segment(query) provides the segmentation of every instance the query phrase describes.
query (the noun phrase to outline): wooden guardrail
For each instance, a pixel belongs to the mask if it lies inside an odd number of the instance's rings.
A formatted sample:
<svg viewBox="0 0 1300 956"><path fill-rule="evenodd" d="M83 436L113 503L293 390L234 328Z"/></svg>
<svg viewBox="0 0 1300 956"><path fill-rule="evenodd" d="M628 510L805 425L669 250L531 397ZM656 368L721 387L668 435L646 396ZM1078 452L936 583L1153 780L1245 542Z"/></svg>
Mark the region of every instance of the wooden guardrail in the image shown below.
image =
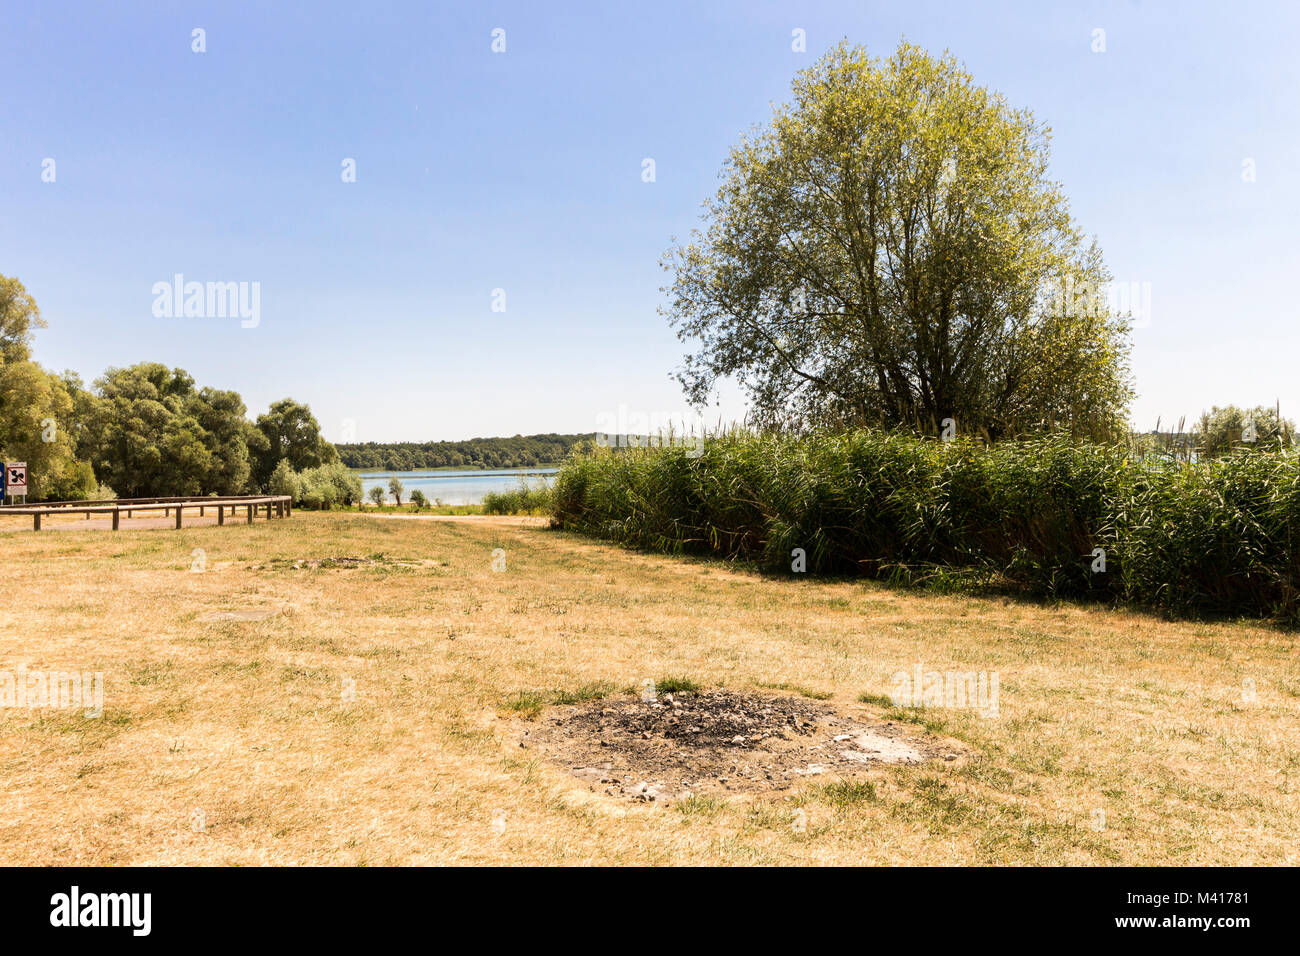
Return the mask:
<svg viewBox="0 0 1300 956"><path fill-rule="evenodd" d="M119 530L121 514L125 511L127 519L133 517L135 512L155 512L161 509L168 518L175 511L175 528L181 528L183 512L188 509L192 515L196 509L200 517L205 516L208 509L215 508L219 525L224 525L227 508L233 518L241 508L246 511L247 523L251 524L257 511L265 508L267 521L271 519L273 510L278 517L291 517L291 496L265 496L181 497L48 502L37 505L0 506L0 516L32 516L34 531L40 531L42 516L73 515L84 514L88 520L93 515L112 515L112 530Z"/></svg>

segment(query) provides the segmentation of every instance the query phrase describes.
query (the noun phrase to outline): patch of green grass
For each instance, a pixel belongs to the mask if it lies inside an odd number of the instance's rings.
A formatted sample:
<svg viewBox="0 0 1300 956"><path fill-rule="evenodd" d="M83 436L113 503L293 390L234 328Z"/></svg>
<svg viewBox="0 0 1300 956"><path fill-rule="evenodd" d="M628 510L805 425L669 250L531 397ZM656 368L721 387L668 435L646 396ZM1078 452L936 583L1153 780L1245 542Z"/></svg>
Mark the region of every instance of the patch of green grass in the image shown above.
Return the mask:
<svg viewBox="0 0 1300 956"><path fill-rule="evenodd" d="M586 683L574 690L523 690L516 693L506 700L503 706L506 710L514 712L527 719L534 719L546 706L557 705L574 705L602 699L614 692L614 684L604 681Z"/></svg>
<svg viewBox="0 0 1300 956"><path fill-rule="evenodd" d="M553 692L551 702L555 704L570 705L584 703L605 698L614 691L614 684L602 681L585 684L573 691L558 690Z"/></svg>
<svg viewBox="0 0 1300 956"><path fill-rule="evenodd" d="M786 682L776 683L759 682L757 686L767 689L788 691L815 700L827 700L833 697L832 693L812 689L805 686Z"/></svg>
<svg viewBox="0 0 1300 956"><path fill-rule="evenodd" d="M258 671L262 666L262 661L255 659L246 661L238 660L226 660L221 662L218 666L219 672L242 671Z"/></svg>
<svg viewBox="0 0 1300 956"><path fill-rule="evenodd" d="M914 794L910 800L895 809L907 816L924 820L928 823L932 832L966 822L975 812L973 807L952 793L948 784L937 778L925 777L916 781Z"/></svg>
<svg viewBox="0 0 1300 956"><path fill-rule="evenodd" d="M161 663L148 662L133 670L130 679L131 684L137 686L145 686L158 683L171 669L171 661Z"/></svg>
<svg viewBox="0 0 1300 956"><path fill-rule="evenodd" d="M701 686L689 678L678 676L665 676L655 682L656 692L661 694L670 693L689 693L694 694L699 692Z"/></svg>
<svg viewBox="0 0 1300 956"><path fill-rule="evenodd" d="M707 819L713 819L727 807L727 802L711 796L703 796L693 795L676 803L676 810L686 816L697 816Z"/></svg>
<svg viewBox="0 0 1300 956"><path fill-rule="evenodd" d="M505 709L516 713L526 719L532 719L537 716L546 705L547 701L542 694L536 691L519 691L506 700L503 705Z"/></svg>
<svg viewBox="0 0 1300 956"><path fill-rule="evenodd" d="M877 794L875 785L872 781L841 780L819 786L815 792L817 797L842 811L856 804L877 801Z"/></svg>
<svg viewBox="0 0 1300 956"><path fill-rule="evenodd" d="M892 699L884 695L873 694L865 692L858 696L858 701L862 703L889 708L892 709L894 705Z"/></svg>
<svg viewBox="0 0 1300 956"><path fill-rule="evenodd" d="M864 692L858 696L858 701L862 703L885 708L882 718L889 721L911 723L919 725L932 733L963 737L962 733L951 725L949 721L936 715L933 709L919 706L897 706L891 698L887 696Z"/></svg>
<svg viewBox="0 0 1300 956"><path fill-rule="evenodd" d="M952 732L947 721L933 715L930 711L923 707L900 707L894 706L892 701L887 698L881 698L871 695L864 694L859 697L859 701L890 707L882 717L889 721L915 723L934 733L940 734Z"/></svg>

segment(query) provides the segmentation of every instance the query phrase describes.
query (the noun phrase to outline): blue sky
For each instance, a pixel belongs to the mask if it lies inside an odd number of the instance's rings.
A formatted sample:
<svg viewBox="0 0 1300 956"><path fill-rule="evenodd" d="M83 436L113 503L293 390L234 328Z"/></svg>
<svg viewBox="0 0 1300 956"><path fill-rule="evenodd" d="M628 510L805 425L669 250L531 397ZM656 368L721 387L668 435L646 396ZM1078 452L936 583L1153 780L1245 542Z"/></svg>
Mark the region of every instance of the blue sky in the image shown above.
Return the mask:
<svg viewBox="0 0 1300 956"><path fill-rule="evenodd" d="M791 77L844 36L885 55L904 37L935 52L950 48L978 78L1053 127L1053 168L1084 231L1097 236L1117 280L1151 284L1151 323L1135 332L1136 424L1146 429L1218 403L1274 403L1300 419L1300 328L1294 274L1300 255L1298 4L956 3L115 3L8 4L0 34L0 272L23 280L50 325L36 337L36 359L91 380L109 366L152 360L187 368L201 383L239 390L254 414L286 394L311 404L330 439L418 440L592 429L620 408L662 417L686 409L671 373L685 350L659 314L662 252L694 227L730 145L788 95ZM179 273L188 280L260 282L260 324L244 329L237 318L156 318L152 286ZM728 389L709 420L740 418L744 404ZM493 28L505 29L506 53L491 52ZM793 29L806 31L807 53L791 51ZM356 183L341 181L344 159L356 160ZM193 29L205 30L206 53L191 50ZM644 158L655 159L655 182L641 181ZM505 313L492 311L493 289L505 289ZM54 159L55 182L42 182L44 160ZM1095 29L1105 30L1105 52L1093 52ZM1243 182L1243 161L1254 161L1255 182Z"/></svg>

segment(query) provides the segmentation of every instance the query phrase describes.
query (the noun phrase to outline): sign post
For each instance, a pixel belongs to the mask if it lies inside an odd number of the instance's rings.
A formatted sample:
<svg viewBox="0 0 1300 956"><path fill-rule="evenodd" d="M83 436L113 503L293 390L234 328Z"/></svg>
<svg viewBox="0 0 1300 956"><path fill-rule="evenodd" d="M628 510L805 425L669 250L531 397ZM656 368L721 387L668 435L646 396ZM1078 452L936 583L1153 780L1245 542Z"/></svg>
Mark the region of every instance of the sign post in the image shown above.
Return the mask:
<svg viewBox="0 0 1300 956"><path fill-rule="evenodd" d="M27 466L25 462L6 462L3 467L3 495L0 495L0 502L6 496L12 499L22 495L25 504L28 485Z"/></svg>

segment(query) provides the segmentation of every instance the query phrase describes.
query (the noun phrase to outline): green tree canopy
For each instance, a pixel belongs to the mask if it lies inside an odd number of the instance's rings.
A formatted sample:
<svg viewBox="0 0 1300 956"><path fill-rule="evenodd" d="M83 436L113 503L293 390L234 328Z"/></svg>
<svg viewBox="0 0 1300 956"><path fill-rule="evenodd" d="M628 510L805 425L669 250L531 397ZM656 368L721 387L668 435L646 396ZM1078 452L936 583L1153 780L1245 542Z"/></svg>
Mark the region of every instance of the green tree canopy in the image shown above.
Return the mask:
<svg viewBox="0 0 1300 956"><path fill-rule="evenodd" d="M1214 406L1202 415L1193 435L1193 443L1202 457L1213 457L1241 450L1275 451L1291 447L1295 433L1295 424L1291 420L1280 417L1277 408L1264 406L1246 409L1231 405L1224 407Z"/></svg>
<svg viewBox="0 0 1300 956"><path fill-rule="evenodd" d="M794 79L792 103L777 109L770 125L746 137L732 150L717 196L706 205L705 230L671 251L662 265L673 274L666 313L682 339L699 343L678 375L690 400L704 405L719 379L733 376L747 390L757 424L868 424L933 429L949 417L963 433L986 429L993 437L1049 425L1096 437L1121 425L1129 399L1127 319L1111 314L1100 293L1109 278L1098 251L1075 228L1059 186L1048 179L1048 129L975 82L950 55L937 59L906 43L883 63L845 42Z"/></svg>
<svg viewBox="0 0 1300 956"><path fill-rule="evenodd" d="M254 431L247 419L245 405L239 394L233 391L204 387L187 399L184 408L194 419L204 434L204 444L212 452L212 463L200 484L200 494L214 493L222 495L239 494L248 488L251 469L250 454L247 442L249 432Z"/></svg>
<svg viewBox="0 0 1300 956"><path fill-rule="evenodd" d="M199 494L207 474L215 468L209 437L188 407L195 397L193 378L181 369L170 369L159 363L142 363L125 368L110 368L95 382L96 398L89 403L88 442L96 475L124 497L139 497Z"/></svg>
<svg viewBox="0 0 1300 956"><path fill-rule="evenodd" d="M294 482L298 471L338 462L335 450L321 435L308 407L287 399L278 402L254 425L238 392L197 386L188 371L151 362L107 370L88 390L74 372L56 376L30 360L32 329L45 327L33 298L16 279L0 276L0 460L26 460L29 467L29 498L84 498L94 495L99 479L124 497L212 494L230 495L266 488L282 459ZM360 484L342 466L323 470L319 476L334 500L360 498Z"/></svg>
<svg viewBox="0 0 1300 956"><path fill-rule="evenodd" d="M34 299L17 279L0 275L0 364L28 361L30 357L31 333L32 329L45 327Z"/></svg>
<svg viewBox="0 0 1300 956"><path fill-rule="evenodd" d="M92 496L97 486L90 465L76 457L76 438L71 428L73 401L63 380L31 360L0 363L0 461L23 461L27 463L29 480L28 499L82 499Z"/></svg>
<svg viewBox="0 0 1300 956"><path fill-rule="evenodd" d="M280 459L287 459L295 471L300 472L339 460L334 446L324 439L320 432L320 427L309 406L287 398L272 403L267 413L257 417L256 427L265 440L265 445L254 453L254 478L259 487L265 488Z"/></svg>
<svg viewBox="0 0 1300 956"><path fill-rule="evenodd" d="M94 476L87 463L76 458L76 436L72 428L74 401L65 381L31 360L32 330L45 327L35 301L18 279L0 275L0 461L25 461L28 466L30 500L84 498L95 492Z"/></svg>
<svg viewBox="0 0 1300 956"><path fill-rule="evenodd" d="M76 390L75 404L82 429L80 447L91 458L96 476L124 497L212 494L229 495L267 488L281 458L267 454L274 447L261 427L249 423L244 402L237 392L206 387L196 388L193 376L181 369L170 369L159 363L142 363L122 369L110 369L95 382L94 391ZM254 480L253 462L267 468L265 480ZM303 444L309 436L296 432L294 442ZM303 428L315 425L309 414Z"/></svg>

